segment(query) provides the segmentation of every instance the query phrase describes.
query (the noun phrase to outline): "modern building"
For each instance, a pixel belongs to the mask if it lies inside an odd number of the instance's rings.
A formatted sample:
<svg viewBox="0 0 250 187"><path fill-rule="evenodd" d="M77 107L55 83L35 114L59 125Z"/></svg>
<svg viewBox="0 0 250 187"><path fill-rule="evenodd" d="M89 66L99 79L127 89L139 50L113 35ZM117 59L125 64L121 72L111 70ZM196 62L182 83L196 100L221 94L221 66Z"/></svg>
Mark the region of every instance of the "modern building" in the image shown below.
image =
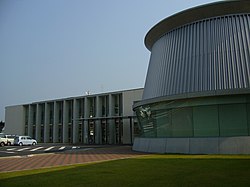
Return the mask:
<svg viewBox="0 0 250 187"><path fill-rule="evenodd" d="M145 44L151 54L142 100L132 106L136 112L142 132L141 136L135 139L133 149L138 151L168 153L203 154L250 154L250 1L222 1L214 3L196 7L180 12L165 19L154 26L147 34L145 38Z"/></svg>
<svg viewBox="0 0 250 187"><path fill-rule="evenodd" d="M134 101L141 100L143 88L106 93L89 95L53 100L37 102L21 105L6 107L5 114L5 128L4 133L9 134L28 135L35 138L39 142L50 143L48 142L58 143L71 143L94 144L131 144L134 138L139 132L136 118L132 109Z"/></svg>

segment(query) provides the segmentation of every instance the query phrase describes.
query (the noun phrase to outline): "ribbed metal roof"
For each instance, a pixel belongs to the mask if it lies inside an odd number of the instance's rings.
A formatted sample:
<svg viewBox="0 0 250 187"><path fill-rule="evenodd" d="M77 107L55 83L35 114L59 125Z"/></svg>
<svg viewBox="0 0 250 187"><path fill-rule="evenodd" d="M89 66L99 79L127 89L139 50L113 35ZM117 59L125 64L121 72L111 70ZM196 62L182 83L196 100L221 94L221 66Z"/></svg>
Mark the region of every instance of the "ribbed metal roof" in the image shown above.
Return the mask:
<svg viewBox="0 0 250 187"><path fill-rule="evenodd" d="M250 1L248 0L242 0L240 1L223 1L204 5L185 10L176 14L173 15L163 20L157 24L146 34L145 41L145 46L151 51L152 47L157 40L166 33L172 30L173 29L189 23L195 22L195 21L209 18L214 17L231 14L248 13L250 12Z"/></svg>
<svg viewBox="0 0 250 187"><path fill-rule="evenodd" d="M181 94L200 93L205 93L220 90L227 90L250 89L250 13L241 13L239 14L229 14L200 20L181 26L166 33L155 42L152 47L150 60L143 95L143 100L147 99L177 95Z"/></svg>

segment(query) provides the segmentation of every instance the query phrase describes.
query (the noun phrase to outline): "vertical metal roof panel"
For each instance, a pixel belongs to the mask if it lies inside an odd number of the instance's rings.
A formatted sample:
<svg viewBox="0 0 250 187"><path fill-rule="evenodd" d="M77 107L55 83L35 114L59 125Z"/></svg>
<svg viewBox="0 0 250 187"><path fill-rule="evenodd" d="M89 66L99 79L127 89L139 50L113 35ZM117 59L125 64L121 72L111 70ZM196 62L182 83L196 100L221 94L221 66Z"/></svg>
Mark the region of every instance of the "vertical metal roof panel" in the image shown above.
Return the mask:
<svg viewBox="0 0 250 187"><path fill-rule="evenodd" d="M199 21L185 25L170 31L156 41L152 47L152 51L144 90L143 99L180 94L207 91L250 88L250 14L245 14L227 15Z"/></svg>

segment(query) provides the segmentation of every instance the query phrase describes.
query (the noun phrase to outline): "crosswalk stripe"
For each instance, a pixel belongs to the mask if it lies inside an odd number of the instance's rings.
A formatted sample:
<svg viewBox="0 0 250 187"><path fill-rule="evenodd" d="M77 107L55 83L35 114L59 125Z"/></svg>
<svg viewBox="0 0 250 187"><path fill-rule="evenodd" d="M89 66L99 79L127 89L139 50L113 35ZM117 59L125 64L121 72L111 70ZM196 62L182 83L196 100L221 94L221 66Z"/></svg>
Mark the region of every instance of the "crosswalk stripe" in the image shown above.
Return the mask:
<svg viewBox="0 0 250 187"><path fill-rule="evenodd" d="M16 152L7 152L5 153L13 154Z"/></svg>
<svg viewBox="0 0 250 187"><path fill-rule="evenodd" d="M16 147L14 148L10 148L6 149L6 152L11 153L9 154L15 153L13 151L19 152L24 151L28 151L33 152L38 150L42 151L42 149L44 149L43 151L48 151L54 149L58 149L56 150L61 151L66 150L66 146L60 146L62 147L58 146L60 147L56 146L46 147L38 146L40 147L30 147L20 148ZM72 146L74 147L71 147L71 149L77 149L81 147ZM93 148L85 148L84 150L86 150L84 151L88 150Z"/></svg>
<svg viewBox="0 0 250 187"><path fill-rule="evenodd" d="M0 151L0 152L5 153L7 153L12 154L16 152L3 151Z"/></svg>
<svg viewBox="0 0 250 187"><path fill-rule="evenodd" d="M10 148L6 150L11 151L16 150L16 148L15 148Z"/></svg>
<svg viewBox="0 0 250 187"><path fill-rule="evenodd" d="M61 147L58 149L61 150L65 149L65 146Z"/></svg>
<svg viewBox="0 0 250 187"><path fill-rule="evenodd" d="M19 151L17 152L23 151L31 148L23 148L21 149L16 150Z"/></svg>
<svg viewBox="0 0 250 187"><path fill-rule="evenodd" d="M32 152L43 148L44 147L38 147L29 151L33 151Z"/></svg>
<svg viewBox="0 0 250 187"><path fill-rule="evenodd" d="M51 147L50 147L44 150L44 151L48 151L54 148L54 146L53 146Z"/></svg>

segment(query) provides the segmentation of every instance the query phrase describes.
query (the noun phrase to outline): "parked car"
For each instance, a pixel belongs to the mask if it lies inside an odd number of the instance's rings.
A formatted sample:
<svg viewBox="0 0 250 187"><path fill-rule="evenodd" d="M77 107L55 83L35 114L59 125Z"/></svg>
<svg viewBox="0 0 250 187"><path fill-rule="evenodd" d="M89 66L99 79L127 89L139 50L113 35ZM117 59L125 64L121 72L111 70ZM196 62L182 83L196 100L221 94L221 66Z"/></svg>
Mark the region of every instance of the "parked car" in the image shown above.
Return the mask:
<svg viewBox="0 0 250 187"><path fill-rule="evenodd" d="M7 145L7 138L5 134L1 133L0 134L0 146L4 146Z"/></svg>
<svg viewBox="0 0 250 187"><path fill-rule="evenodd" d="M14 140L14 145L17 145L21 146L26 145L36 145L37 143L38 142L34 139L33 139L29 136L16 136Z"/></svg>
<svg viewBox="0 0 250 187"><path fill-rule="evenodd" d="M17 135L5 135L7 139L7 145L14 145L14 140Z"/></svg>

